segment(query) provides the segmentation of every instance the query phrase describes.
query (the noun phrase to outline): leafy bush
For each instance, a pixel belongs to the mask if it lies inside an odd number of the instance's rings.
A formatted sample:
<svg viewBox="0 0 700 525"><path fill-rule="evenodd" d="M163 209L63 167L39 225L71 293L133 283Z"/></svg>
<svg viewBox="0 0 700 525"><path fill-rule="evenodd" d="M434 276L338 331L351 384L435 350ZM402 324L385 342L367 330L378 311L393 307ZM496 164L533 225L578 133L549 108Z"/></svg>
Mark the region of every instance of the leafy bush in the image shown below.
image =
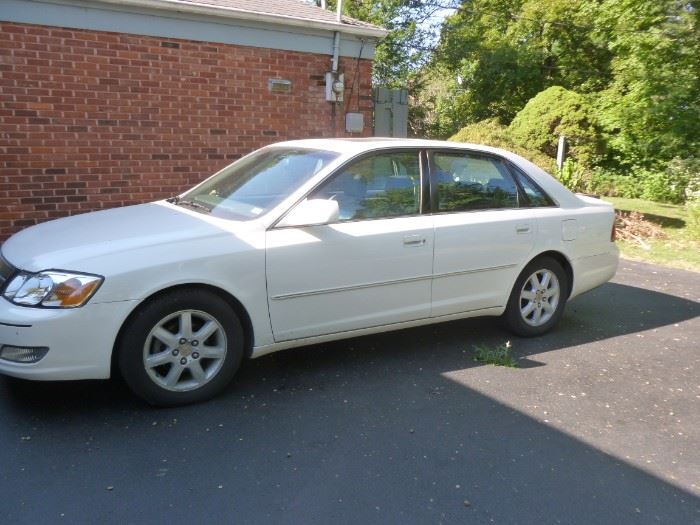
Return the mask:
<svg viewBox="0 0 700 525"><path fill-rule="evenodd" d="M592 107L588 104L583 96L559 86L552 86L533 97L514 118L508 129L515 142L530 150L538 150L552 157L556 157L559 136L564 134L569 148L569 156L583 166L592 166L600 159L600 140Z"/></svg>
<svg viewBox="0 0 700 525"><path fill-rule="evenodd" d="M591 180L590 187L592 192L613 197L636 198L659 202L669 202L673 203L682 202L677 200L678 197L671 188L669 180L663 173L638 168L626 175L597 171Z"/></svg>
<svg viewBox="0 0 700 525"><path fill-rule="evenodd" d="M700 196L692 196L686 201L686 206L688 214L688 219L687 226L693 237L700 241Z"/></svg>
<svg viewBox="0 0 700 525"><path fill-rule="evenodd" d="M618 175L612 175L613 187L613 191L608 195L626 198L641 198L641 187L633 177L629 175Z"/></svg>
<svg viewBox="0 0 700 525"><path fill-rule="evenodd" d="M684 188L680 188L674 185L670 178L666 173L642 169L636 169L633 175L639 186L640 190L640 198L653 201L675 203L682 203L684 200Z"/></svg>
<svg viewBox="0 0 700 525"><path fill-rule="evenodd" d="M586 191L593 194L609 196L621 196L616 194L616 187L618 184L618 176L601 168L595 168L590 170Z"/></svg>
<svg viewBox="0 0 700 525"><path fill-rule="evenodd" d="M637 197L647 200L678 204L682 204L692 192L692 188L698 178L692 171L693 167L691 163L677 159L670 163L664 171L635 168L632 172L632 177L637 187Z"/></svg>
<svg viewBox="0 0 700 525"><path fill-rule="evenodd" d="M502 125L495 119L487 119L464 127L448 139L451 141L486 145L500 148L511 151L523 157L532 162L544 170L550 173L554 171L554 159L551 158L536 150L525 148L516 143L509 132L508 128Z"/></svg>
<svg viewBox="0 0 700 525"><path fill-rule="evenodd" d="M678 188L677 193L682 189L687 199L695 196L700 197L700 159L692 157L682 159L677 157L667 163L666 172L674 188Z"/></svg>
<svg viewBox="0 0 700 525"><path fill-rule="evenodd" d="M638 167L631 169L627 174L611 173L599 168L591 170L587 188L590 192L611 196L629 198L638 198L658 202L681 204L694 195L700 196L700 175L697 170L700 163L694 159L674 159L667 167L665 171L653 170Z"/></svg>
<svg viewBox="0 0 700 525"><path fill-rule="evenodd" d="M571 159L566 159L561 169L556 169L556 175L560 182L570 190L574 192L590 191L589 185L586 182L586 177L584 171L576 162Z"/></svg>

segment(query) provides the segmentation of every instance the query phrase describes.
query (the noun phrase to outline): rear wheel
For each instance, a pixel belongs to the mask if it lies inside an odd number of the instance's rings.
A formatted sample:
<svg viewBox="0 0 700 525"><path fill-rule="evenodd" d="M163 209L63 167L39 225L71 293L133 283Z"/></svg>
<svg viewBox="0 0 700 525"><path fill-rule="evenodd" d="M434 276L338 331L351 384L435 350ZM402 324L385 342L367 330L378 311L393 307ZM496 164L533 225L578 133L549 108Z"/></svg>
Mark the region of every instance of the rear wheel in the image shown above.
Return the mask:
<svg viewBox="0 0 700 525"><path fill-rule="evenodd" d="M536 259L529 263L517 279L509 299L505 314L505 320L510 330L519 336L530 337L540 335L550 330L559 320L563 312L568 293L569 285L566 273L560 264L553 258L544 256Z"/></svg>
<svg viewBox="0 0 700 525"><path fill-rule="evenodd" d="M204 290L194 289L180 289L155 298L144 305L132 318L124 330L118 350L118 364L125 381L136 394L152 404L160 406L171 406L199 402L210 398L223 390L233 377L240 365L243 355L243 335L240 322L232 308L220 297Z"/></svg>

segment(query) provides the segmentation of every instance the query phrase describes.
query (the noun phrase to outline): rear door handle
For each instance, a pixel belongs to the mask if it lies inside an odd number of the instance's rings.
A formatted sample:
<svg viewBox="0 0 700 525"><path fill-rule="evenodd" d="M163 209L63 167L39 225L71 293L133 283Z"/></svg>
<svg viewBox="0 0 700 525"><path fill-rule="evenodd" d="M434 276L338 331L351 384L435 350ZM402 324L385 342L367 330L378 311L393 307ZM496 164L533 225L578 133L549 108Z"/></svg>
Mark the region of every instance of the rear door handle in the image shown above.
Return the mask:
<svg viewBox="0 0 700 525"><path fill-rule="evenodd" d="M531 225L529 224L520 224L516 225L516 233L519 234L526 234L531 232Z"/></svg>
<svg viewBox="0 0 700 525"><path fill-rule="evenodd" d="M403 238L403 244L406 246L421 246L426 244L426 238L418 235L410 235Z"/></svg>

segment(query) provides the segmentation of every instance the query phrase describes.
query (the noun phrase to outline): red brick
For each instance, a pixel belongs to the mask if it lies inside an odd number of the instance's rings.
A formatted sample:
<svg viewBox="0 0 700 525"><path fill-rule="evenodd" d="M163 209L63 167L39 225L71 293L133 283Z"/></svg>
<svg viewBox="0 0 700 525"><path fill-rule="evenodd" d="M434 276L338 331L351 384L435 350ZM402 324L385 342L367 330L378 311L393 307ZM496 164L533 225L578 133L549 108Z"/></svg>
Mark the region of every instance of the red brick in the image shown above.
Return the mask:
<svg viewBox="0 0 700 525"><path fill-rule="evenodd" d="M0 150L0 241L23 227L61 216L162 198L178 193L251 150L281 139L344 136L344 107L338 111L333 127L330 104L324 101L323 79L331 57L325 55L180 40L0 22L0 63L11 66L0 74L0 96L4 102L0 116L0 136L5 137ZM350 87L356 70L360 72L348 108L365 112L365 122L371 122L371 61L347 59L341 57L340 66ZM291 94L272 94L267 91L268 78L292 80Z"/></svg>

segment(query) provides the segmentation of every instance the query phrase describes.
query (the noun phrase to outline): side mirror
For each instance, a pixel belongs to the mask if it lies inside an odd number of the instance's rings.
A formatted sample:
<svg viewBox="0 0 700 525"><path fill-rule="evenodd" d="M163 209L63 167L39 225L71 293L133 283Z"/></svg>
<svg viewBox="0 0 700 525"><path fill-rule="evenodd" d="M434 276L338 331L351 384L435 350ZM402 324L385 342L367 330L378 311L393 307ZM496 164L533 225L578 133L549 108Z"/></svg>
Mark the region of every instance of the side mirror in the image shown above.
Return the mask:
<svg viewBox="0 0 700 525"><path fill-rule="evenodd" d="M325 224L336 221L339 215L339 207L338 202L334 200L318 199L309 199L302 202L298 205L277 224L278 227L293 227Z"/></svg>

